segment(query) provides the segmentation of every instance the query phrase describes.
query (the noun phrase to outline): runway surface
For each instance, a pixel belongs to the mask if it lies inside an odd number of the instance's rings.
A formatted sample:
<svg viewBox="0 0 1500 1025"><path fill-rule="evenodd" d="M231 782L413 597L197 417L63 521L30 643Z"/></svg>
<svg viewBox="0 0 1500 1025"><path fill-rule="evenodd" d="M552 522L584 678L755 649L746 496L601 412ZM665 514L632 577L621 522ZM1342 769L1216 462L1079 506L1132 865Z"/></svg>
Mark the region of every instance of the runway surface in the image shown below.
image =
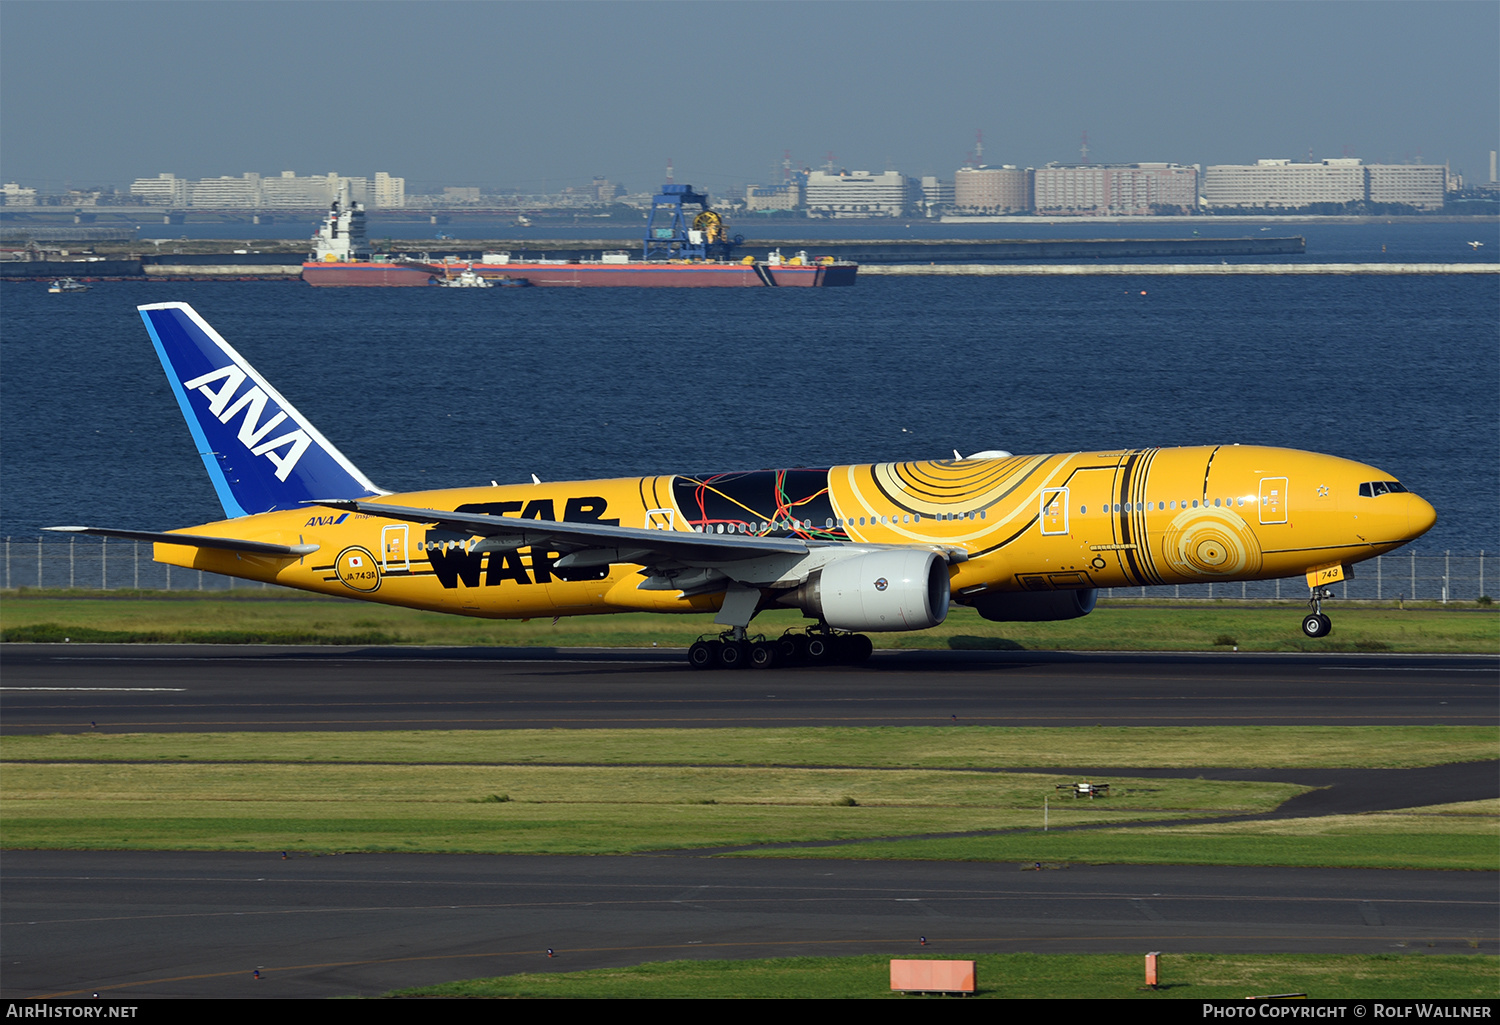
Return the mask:
<svg viewBox="0 0 1500 1025"><path fill-rule="evenodd" d="M683 853L630 857L518 857L388 854L281 859L277 853L5 852L0 905L0 996L333 996L520 971L563 971L664 959L916 952L924 934L928 953L1110 951L1476 952L1495 954L1500 913L1496 873L1154 866L1085 866L1030 872L1015 864L755 860ZM46 645L0 647L0 732L453 729L859 725L1500 725L1500 664L1494 657L980 652L880 652L863 668L698 673L684 667L677 652ZM1284 805L1280 815L1316 815L1500 795L1494 762L1416 770L1218 770L1244 778L1287 778L1326 788Z"/></svg>
<svg viewBox="0 0 1500 1025"><path fill-rule="evenodd" d="M149 731L577 728L980 724L1038 726L1291 725L1500 725L1500 659L1484 656L1309 655L979 652L878 652L865 667L694 672L679 652L470 649L14 644L0 648L0 730L6 733L72 731L82 729Z"/></svg>

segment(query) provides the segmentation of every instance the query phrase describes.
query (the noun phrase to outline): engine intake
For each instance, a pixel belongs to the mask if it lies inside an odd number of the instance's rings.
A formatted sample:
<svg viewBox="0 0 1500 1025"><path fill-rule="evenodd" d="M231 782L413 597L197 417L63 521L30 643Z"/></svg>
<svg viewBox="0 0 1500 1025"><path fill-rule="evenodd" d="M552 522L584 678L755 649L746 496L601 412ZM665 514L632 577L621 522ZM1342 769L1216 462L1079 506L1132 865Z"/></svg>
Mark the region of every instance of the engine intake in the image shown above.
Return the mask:
<svg viewBox="0 0 1500 1025"><path fill-rule="evenodd" d="M986 620L1006 622L1031 622L1061 620L1079 618L1092 612L1097 602L1097 588L1046 592L994 592L977 597L971 604Z"/></svg>
<svg viewBox="0 0 1500 1025"><path fill-rule="evenodd" d="M822 568L821 573L781 600L797 606L808 615L821 619L833 628L860 631L897 631L923 629L939 625L946 617L950 595L947 562L933 552L912 550L877 551L839 559Z"/></svg>

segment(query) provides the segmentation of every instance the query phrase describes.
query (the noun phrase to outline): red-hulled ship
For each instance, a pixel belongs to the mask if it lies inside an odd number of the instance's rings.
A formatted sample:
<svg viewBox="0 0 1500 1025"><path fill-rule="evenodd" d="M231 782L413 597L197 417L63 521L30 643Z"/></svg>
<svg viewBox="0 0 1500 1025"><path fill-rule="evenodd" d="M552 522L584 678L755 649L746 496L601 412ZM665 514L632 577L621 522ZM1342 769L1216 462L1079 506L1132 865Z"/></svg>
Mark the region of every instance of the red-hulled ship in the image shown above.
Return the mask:
<svg viewBox="0 0 1500 1025"><path fill-rule="evenodd" d="M363 205L340 195L314 238L313 258L303 265L303 279L314 286L428 286L468 270L484 278L556 287L820 287L854 285L858 265L829 258L812 260L804 252L784 259L778 250L764 260L730 257L742 238L729 239L722 218L708 208L708 196L692 192L692 186L669 184L654 199L640 258L625 252L604 253L592 260L512 259L510 253L486 253L480 261L430 261L374 256L365 233ZM683 205L695 203L702 208L689 225ZM657 226L659 214L667 223Z"/></svg>

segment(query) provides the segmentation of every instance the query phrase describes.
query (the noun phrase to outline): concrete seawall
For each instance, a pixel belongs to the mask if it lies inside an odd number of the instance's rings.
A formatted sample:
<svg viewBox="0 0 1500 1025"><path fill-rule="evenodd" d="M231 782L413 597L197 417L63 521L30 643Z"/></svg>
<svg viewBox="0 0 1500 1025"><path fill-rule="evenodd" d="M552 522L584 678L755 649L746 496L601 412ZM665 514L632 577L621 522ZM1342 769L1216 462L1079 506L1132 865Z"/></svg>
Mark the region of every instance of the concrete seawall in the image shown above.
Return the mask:
<svg viewBox="0 0 1500 1025"><path fill-rule="evenodd" d="M172 279L180 278L211 277L300 278L303 264L298 260L284 265L268 264L151 264L143 267L144 276L149 279L167 278Z"/></svg>
<svg viewBox="0 0 1500 1025"><path fill-rule="evenodd" d="M1500 263L1474 264L1398 263L1299 263L1295 264L1096 264L1086 265L1020 264L886 264L861 265L859 276L918 276L963 275L975 276L1110 275L1147 276L1156 275L1409 275L1468 274L1500 274Z"/></svg>

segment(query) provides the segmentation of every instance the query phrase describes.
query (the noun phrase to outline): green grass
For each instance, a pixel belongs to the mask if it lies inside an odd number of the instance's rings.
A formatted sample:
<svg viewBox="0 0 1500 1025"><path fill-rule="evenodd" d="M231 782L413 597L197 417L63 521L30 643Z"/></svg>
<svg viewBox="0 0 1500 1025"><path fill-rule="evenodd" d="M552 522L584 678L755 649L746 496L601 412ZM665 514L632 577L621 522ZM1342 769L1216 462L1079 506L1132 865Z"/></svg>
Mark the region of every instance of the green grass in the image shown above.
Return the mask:
<svg viewBox="0 0 1500 1025"><path fill-rule="evenodd" d="M128 849L286 849L318 853L341 851L416 851L549 854L618 854L667 849L769 844L979 830L1040 828L1043 798L1052 796L1060 777L923 770L899 771L660 767L507 767L323 765L86 764L12 763L5 766L0 843L9 848ZM1115 780L1110 801L1064 802L1051 813L1056 825L1175 819L1270 810L1305 789L1291 784L1172 780Z"/></svg>
<svg viewBox="0 0 1500 1025"><path fill-rule="evenodd" d="M893 768L1113 767L1118 768L1406 768L1493 759L1500 755L1500 732L1491 727L1405 726L1090 727L1086 728L947 726L676 729L552 729L340 732L109 733L84 730L69 734L0 736L0 759L6 761L141 761L531 765L725 765Z"/></svg>
<svg viewBox="0 0 1500 1025"><path fill-rule="evenodd" d="M895 957L975 960L978 998L1037 998L1234 1000L1260 994L1302 992L1314 999L1456 999L1493 1000L1500 991L1500 968L1495 957L1451 954L1293 955L1165 954L1160 961L1161 990L1144 990L1143 957L1135 954L936 954L912 951ZM804 957L745 961L674 961L578 972L530 973L395 991L390 996L572 998L685 998L922 999L892 993L889 987L889 954L839 958Z"/></svg>
<svg viewBox="0 0 1500 1025"><path fill-rule="evenodd" d="M702 633L718 633L709 615L675 616L634 613L520 621L474 619L275 589L211 593L6 591L0 597L0 641L89 642L484 645L531 647L684 647ZM1335 631L1327 640L1309 641L1299 632L1304 606L1297 602L1259 604L1230 600L1170 605L1108 599L1085 619L1051 623L989 623L967 608L954 610L942 626L929 631L871 635L877 647L980 650L1144 650L1225 651L1236 643L1241 651L1500 652L1500 609L1467 603L1409 605L1405 610L1372 603L1333 605ZM778 610L758 615L754 627L770 636L807 622L796 611Z"/></svg>
<svg viewBox="0 0 1500 1025"><path fill-rule="evenodd" d="M1322 865L1496 869L1500 802L1429 810L1424 814L1338 817L1288 823L1190 823L1195 819L1267 812L1306 788L1288 783L1204 780L1193 772L1194 765L1367 766L1426 765L1495 756L1495 731L1476 727L1029 729L929 727L901 729L563 730L370 733L82 734L0 738L0 843L9 848L350 851L612 854L672 849L830 843L845 845L757 851L755 855L1007 861ZM1109 798L1077 802L1056 791L1075 774L972 771L979 768L1088 762L1122 766L1183 768L1178 778L1112 778ZM1010 835L920 837L1003 830ZM1041 833L1045 801L1053 831ZM1073 825L1107 827L1069 833ZM1142 825L1176 820L1175 828Z"/></svg>

